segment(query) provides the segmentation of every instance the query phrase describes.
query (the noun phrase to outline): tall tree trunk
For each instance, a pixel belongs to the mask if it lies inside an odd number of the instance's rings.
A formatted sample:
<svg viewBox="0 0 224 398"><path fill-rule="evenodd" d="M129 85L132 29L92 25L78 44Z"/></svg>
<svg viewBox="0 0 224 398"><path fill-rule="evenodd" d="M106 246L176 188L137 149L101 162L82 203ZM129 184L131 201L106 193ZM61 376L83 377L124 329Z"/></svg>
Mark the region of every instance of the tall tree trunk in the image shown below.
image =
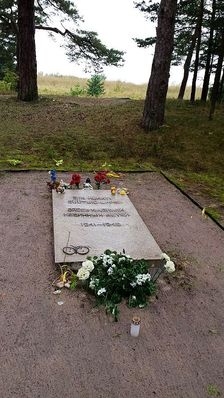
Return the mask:
<svg viewBox="0 0 224 398"><path fill-rule="evenodd" d="M220 81L221 76L222 68L224 57L224 29L222 32L222 35L220 47L218 62L216 71L215 76L214 82L212 90L211 98L211 102L209 116L209 120L212 120L215 110L216 104L218 97L219 93Z"/></svg>
<svg viewBox="0 0 224 398"><path fill-rule="evenodd" d="M157 35L155 50L150 78L147 90L144 108L142 125L145 130L152 130L157 129L164 123L165 105L169 79L170 66L173 48L174 35L175 19L177 4L177 0L161 0L158 18Z"/></svg>
<svg viewBox="0 0 224 398"><path fill-rule="evenodd" d="M18 99L25 101L32 101L38 99L37 78L36 49L35 46L35 34L34 11L34 0L18 0L18 20L19 38L18 42L19 68L19 86Z"/></svg>
<svg viewBox="0 0 224 398"><path fill-rule="evenodd" d="M200 25L200 11L199 13L195 29L191 39L191 44L185 61L184 66L184 73L180 88L179 92L178 97L179 100L183 100L189 75L190 71L191 62L197 39L198 39L200 31L199 29Z"/></svg>
<svg viewBox="0 0 224 398"><path fill-rule="evenodd" d="M224 69L223 67L222 75L219 88L218 98L218 102L220 103L224 101Z"/></svg>
<svg viewBox="0 0 224 398"><path fill-rule="evenodd" d="M206 62L205 71L201 96L201 100L202 102L206 102L208 94L210 78L211 70L212 47L213 45L214 28L214 24L216 12L216 0L213 0L212 7L212 12L210 24L210 33L209 37L207 55Z"/></svg>
<svg viewBox="0 0 224 398"><path fill-rule="evenodd" d="M195 101L196 86L197 78L199 63L199 58L201 43L201 38L202 26L204 10L204 0L201 0L200 5L200 9L198 21L198 35L196 48L196 52L194 70L192 84L190 101L193 102Z"/></svg>

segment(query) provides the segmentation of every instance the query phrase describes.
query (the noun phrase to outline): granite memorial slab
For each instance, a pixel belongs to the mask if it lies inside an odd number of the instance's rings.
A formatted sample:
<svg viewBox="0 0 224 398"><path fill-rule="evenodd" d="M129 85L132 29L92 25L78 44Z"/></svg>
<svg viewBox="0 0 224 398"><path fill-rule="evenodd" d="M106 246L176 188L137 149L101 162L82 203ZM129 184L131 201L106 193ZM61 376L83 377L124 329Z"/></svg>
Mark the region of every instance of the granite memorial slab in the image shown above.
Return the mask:
<svg viewBox="0 0 224 398"><path fill-rule="evenodd" d="M124 196L117 194L113 196L109 190L67 190L61 195L54 190L52 191L55 259L55 263L79 263L85 260L87 256L101 255L107 249L115 250L118 252L124 252L135 259L142 259L149 260L156 264L160 262L162 252L140 216L128 196Z"/></svg>

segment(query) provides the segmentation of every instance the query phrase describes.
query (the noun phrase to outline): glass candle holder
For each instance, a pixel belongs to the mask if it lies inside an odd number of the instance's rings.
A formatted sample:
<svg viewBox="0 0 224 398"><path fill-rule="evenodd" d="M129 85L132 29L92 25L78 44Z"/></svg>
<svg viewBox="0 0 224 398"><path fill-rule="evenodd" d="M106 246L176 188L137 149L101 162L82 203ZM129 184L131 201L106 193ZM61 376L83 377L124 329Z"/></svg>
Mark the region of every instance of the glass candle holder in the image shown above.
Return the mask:
<svg viewBox="0 0 224 398"><path fill-rule="evenodd" d="M140 325L141 321L140 317L136 316L134 316L132 320L131 326L130 333L132 337L138 337L139 335L140 329Z"/></svg>

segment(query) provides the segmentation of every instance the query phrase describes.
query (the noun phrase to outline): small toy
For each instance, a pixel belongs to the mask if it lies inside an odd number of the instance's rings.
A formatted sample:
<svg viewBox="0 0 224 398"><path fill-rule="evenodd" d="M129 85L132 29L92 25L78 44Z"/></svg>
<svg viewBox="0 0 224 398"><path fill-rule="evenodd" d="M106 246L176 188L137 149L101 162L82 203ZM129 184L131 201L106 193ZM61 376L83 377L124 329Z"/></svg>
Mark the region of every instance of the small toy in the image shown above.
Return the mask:
<svg viewBox="0 0 224 398"><path fill-rule="evenodd" d="M112 186L111 189L111 194L114 195L115 195L117 190L115 186Z"/></svg>
<svg viewBox="0 0 224 398"><path fill-rule="evenodd" d="M51 191L54 189L56 189L57 190L60 184L60 182L56 181L54 182L50 181L52 182L47 182L47 184L50 192Z"/></svg>
<svg viewBox="0 0 224 398"><path fill-rule="evenodd" d="M84 184L83 182L83 189L88 189L93 190L93 186L91 185L91 181L89 177L88 177L85 182Z"/></svg>
<svg viewBox="0 0 224 398"><path fill-rule="evenodd" d="M127 195L129 193L127 188L121 188L117 190L117 194L118 193L121 195Z"/></svg>
<svg viewBox="0 0 224 398"><path fill-rule="evenodd" d="M57 194L58 193L62 193L60 194L64 193L65 189L65 182L64 184L63 180L61 180L57 188L56 189Z"/></svg>
<svg viewBox="0 0 224 398"><path fill-rule="evenodd" d="M57 179L56 170L53 169L49 171L50 176L52 184L53 183L55 183Z"/></svg>
<svg viewBox="0 0 224 398"><path fill-rule="evenodd" d="M83 189L86 189L93 190L93 186L89 183L84 183L83 185Z"/></svg>

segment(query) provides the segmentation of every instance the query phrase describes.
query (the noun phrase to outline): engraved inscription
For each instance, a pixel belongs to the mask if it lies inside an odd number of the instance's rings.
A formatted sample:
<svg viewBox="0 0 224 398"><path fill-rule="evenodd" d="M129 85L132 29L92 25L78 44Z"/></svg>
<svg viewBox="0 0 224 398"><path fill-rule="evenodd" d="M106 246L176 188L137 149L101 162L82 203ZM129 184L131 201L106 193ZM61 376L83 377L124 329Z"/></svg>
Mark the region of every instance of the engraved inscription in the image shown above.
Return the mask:
<svg viewBox="0 0 224 398"><path fill-rule="evenodd" d="M90 223L84 222L86 223L81 223L81 226L84 227L122 227L122 224L120 223L111 223L107 222L101 223Z"/></svg>
<svg viewBox="0 0 224 398"><path fill-rule="evenodd" d="M130 217L129 213L125 210L120 208L114 209L107 209L109 208L101 209L103 208L98 209L90 208L92 209L78 208L68 208L66 213L64 213L64 216L67 217L114 217L112 218L121 217Z"/></svg>
<svg viewBox="0 0 224 398"><path fill-rule="evenodd" d="M113 200L112 199L111 197L98 197L90 196L86 197L78 196L73 196L71 201L70 199L68 202L69 205L78 204L85 204L89 205L94 204L102 205L111 204L119 204L122 202Z"/></svg>

